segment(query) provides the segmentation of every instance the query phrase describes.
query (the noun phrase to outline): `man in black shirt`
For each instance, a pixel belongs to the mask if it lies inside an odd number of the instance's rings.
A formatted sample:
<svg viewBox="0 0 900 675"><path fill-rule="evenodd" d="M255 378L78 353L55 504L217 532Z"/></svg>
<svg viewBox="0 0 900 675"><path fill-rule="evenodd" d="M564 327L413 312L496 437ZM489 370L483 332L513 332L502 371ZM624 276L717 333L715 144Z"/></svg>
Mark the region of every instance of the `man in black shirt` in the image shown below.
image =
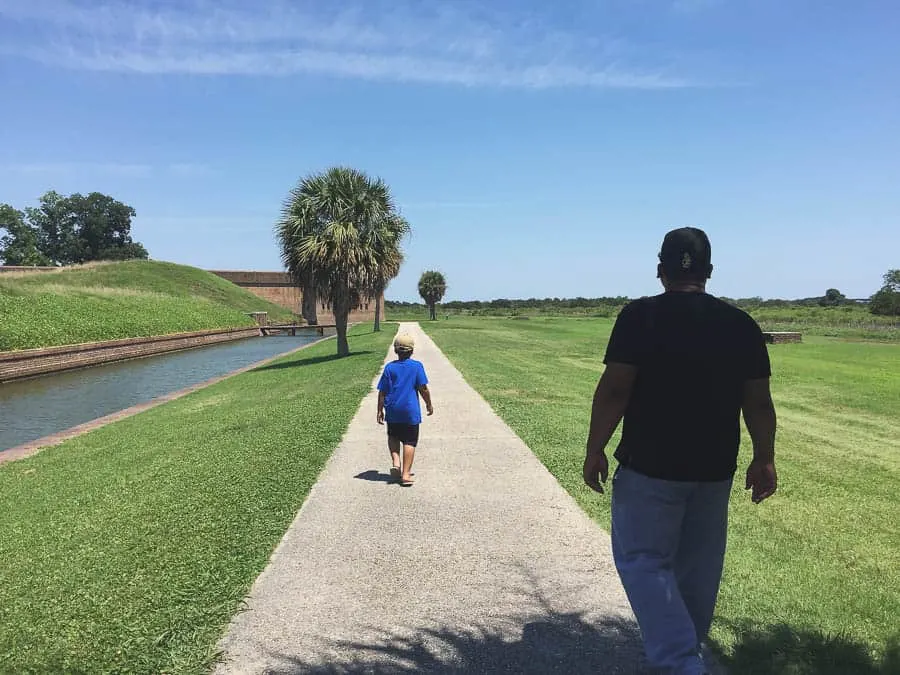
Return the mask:
<svg viewBox="0 0 900 675"><path fill-rule="evenodd" d="M613 478L612 511L612 546L616 566L640 627L650 666L674 675L699 675L706 673L700 652L711 623L722 572L726 542L728 502L739 449L741 411L752 439L754 454L745 479L755 504L774 494L777 480L774 462L775 412L769 389L770 363L762 332L750 315L704 292L712 271L710 243L704 231L685 227L666 234L659 257L658 274L666 293L632 302L621 311L610 338L605 359L606 368L595 391L583 478L591 488L601 493L609 471L605 448L623 416L623 435L614 455L620 464Z"/></svg>

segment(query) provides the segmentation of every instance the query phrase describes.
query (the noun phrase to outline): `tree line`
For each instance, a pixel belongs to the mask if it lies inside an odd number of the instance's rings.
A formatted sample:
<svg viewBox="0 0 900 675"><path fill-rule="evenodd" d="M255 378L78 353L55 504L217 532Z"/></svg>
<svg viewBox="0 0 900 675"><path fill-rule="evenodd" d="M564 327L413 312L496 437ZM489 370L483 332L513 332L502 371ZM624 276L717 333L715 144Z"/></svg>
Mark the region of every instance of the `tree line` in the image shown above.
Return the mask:
<svg viewBox="0 0 900 675"><path fill-rule="evenodd" d="M65 196L49 190L40 198L38 206L19 210L8 204L0 204L0 260L5 265L28 266L57 266L77 264L98 260L148 259L148 253L142 244L133 240L131 233L132 218L136 215L134 208L107 195L96 192L85 195L77 193Z"/></svg>
<svg viewBox="0 0 900 675"><path fill-rule="evenodd" d="M578 313L594 313L612 315L632 300L624 296L589 298L585 297L565 298L554 297L519 299L500 298L487 301L450 301L440 305L445 309L456 312L488 313L534 310L552 313L564 313L568 311ZM848 298L837 289L829 288L823 296L795 299L764 299L760 297L738 298L721 297L725 301L746 310L765 308L818 307L839 307L859 304L857 300ZM881 289L865 301L870 312L877 315L900 316L900 270L890 270L884 275ZM421 307L419 303L395 301L386 301L386 306L393 310ZM433 319L434 313L432 305L422 296Z"/></svg>

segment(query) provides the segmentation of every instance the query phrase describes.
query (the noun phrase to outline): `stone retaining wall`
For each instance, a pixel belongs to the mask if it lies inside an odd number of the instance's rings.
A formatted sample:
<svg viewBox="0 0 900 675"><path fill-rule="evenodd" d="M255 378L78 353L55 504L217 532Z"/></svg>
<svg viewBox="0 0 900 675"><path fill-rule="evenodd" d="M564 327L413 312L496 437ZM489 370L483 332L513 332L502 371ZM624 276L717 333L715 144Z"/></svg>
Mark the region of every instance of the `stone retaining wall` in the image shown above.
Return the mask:
<svg viewBox="0 0 900 675"><path fill-rule="evenodd" d="M259 328L240 328L236 329L219 329L152 337L136 338L8 352L0 352L0 383L30 377L108 363L242 339L260 335Z"/></svg>
<svg viewBox="0 0 900 675"><path fill-rule="evenodd" d="M798 332L774 332L770 331L768 332L764 332L764 337L767 343L771 344L794 343L802 342L802 335Z"/></svg>

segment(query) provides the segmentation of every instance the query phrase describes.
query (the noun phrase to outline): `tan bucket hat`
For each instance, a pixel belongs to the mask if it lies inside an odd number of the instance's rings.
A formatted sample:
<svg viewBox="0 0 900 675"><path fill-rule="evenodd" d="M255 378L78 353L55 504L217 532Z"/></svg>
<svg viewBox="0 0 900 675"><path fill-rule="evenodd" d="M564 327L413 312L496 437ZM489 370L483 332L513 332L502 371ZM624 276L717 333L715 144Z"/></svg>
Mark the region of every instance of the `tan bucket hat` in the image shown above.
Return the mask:
<svg viewBox="0 0 900 675"><path fill-rule="evenodd" d="M414 340L412 336L407 334L399 334L394 341L394 348L399 350L408 351L412 351L414 348Z"/></svg>

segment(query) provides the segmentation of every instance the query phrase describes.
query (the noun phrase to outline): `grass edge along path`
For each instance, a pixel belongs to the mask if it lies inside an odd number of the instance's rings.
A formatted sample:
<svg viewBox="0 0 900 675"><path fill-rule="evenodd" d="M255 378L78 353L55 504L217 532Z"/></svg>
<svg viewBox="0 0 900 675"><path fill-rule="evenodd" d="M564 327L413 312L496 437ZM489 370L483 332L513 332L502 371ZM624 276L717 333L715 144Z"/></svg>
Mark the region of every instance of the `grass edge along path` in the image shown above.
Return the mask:
<svg viewBox="0 0 900 675"><path fill-rule="evenodd" d="M351 330L352 356L337 360L331 339L265 366L15 462L0 467L0 672L33 673L59 672L76 673L122 672L205 673L215 659L218 640L316 481L383 362L392 331L373 333L367 325Z"/></svg>
<svg viewBox="0 0 900 675"><path fill-rule="evenodd" d="M900 347L888 344L843 342L821 338L803 344L772 347L773 390L779 414L779 495L759 506L752 505L742 487L743 472L749 460L749 439L744 435L730 511L729 551L712 638L731 675L900 675L900 590L900 509L894 485L900 468L894 404L900 391ZM461 319L420 323L449 359L531 449L591 517L606 530L609 526L609 497L596 495L583 485L581 471L592 393L602 369L602 358L613 321L600 319Z"/></svg>

